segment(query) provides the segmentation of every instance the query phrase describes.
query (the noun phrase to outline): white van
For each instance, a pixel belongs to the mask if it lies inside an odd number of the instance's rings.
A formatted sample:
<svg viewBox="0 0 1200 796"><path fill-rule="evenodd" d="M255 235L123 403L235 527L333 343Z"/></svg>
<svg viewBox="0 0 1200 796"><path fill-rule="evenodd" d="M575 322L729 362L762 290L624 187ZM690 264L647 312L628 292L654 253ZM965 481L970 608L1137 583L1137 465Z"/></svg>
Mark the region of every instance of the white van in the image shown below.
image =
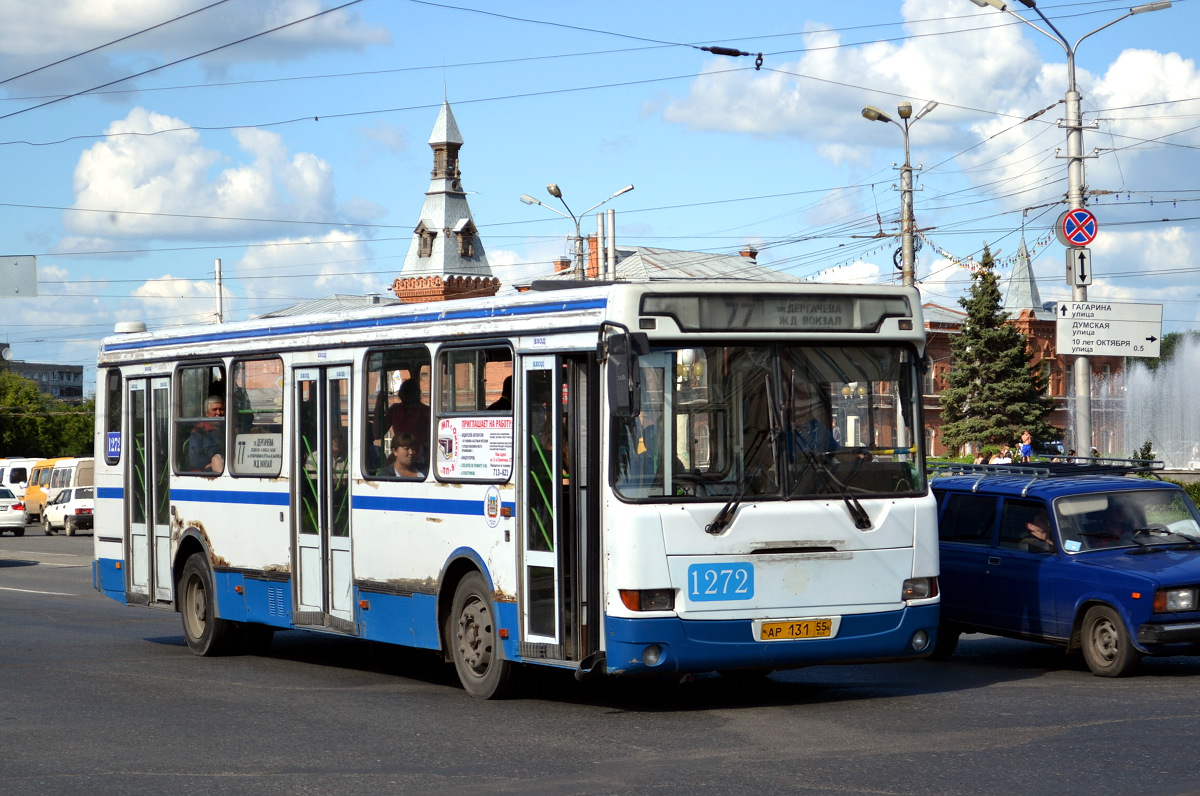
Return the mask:
<svg viewBox="0 0 1200 796"><path fill-rule="evenodd" d="M55 463L46 490L46 501L53 500L62 489L94 485L94 459L90 457L83 458L65 458Z"/></svg>
<svg viewBox="0 0 1200 796"><path fill-rule="evenodd" d="M9 488L17 498L23 498L34 466L40 460L35 458L9 458L0 460L0 487Z"/></svg>

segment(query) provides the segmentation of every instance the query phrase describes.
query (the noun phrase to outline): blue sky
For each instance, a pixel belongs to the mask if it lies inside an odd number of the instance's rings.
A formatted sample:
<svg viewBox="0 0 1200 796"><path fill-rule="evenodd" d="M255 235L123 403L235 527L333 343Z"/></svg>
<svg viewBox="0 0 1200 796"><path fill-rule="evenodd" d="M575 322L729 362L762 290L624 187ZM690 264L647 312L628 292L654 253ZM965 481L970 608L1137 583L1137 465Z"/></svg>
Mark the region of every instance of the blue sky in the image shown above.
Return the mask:
<svg viewBox="0 0 1200 796"><path fill-rule="evenodd" d="M917 276L924 299L952 307L969 284L968 262L988 242L1004 269L1025 235L1044 300L1068 300L1063 251L1050 232L1066 190L1062 102L1067 82L1063 48L1007 15L963 0L819 2L430 2L363 0L338 10L339 0L53 0L39 4L1 0L0 159L5 177L0 207L0 253L38 255L39 297L3 300L3 334L18 359L92 365L98 341L117 321L139 319L153 327L213 321L215 259L222 259L228 319L238 319L332 293L385 293L401 267L430 177L428 138L444 96L450 101L464 138L462 179L494 273L505 283L550 270L553 258L568 253L572 224L547 210L518 202L524 192L553 204L544 186L558 182L572 210L581 211L631 182L637 189L614 200L619 244L729 252L755 244L761 263L810 279L866 283L895 281L902 133L859 115L867 103L891 112L901 100L940 105L911 128L912 160L917 165L916 219L928 242L918 256ZM1082 42L1075 59L1088 129L1084 135L1089 206L1100 220L1091 299L1163 304L1164 331L1200 329L1200 283L1192 260L1200 242L1200 77L1195 62L1200 0L1178 0L1171 9L1128 18ZM1045 0L1038 6L1071 41L1125 13L1128 3ZM705 44L763 53L763 65L699 51Z"/></svg>

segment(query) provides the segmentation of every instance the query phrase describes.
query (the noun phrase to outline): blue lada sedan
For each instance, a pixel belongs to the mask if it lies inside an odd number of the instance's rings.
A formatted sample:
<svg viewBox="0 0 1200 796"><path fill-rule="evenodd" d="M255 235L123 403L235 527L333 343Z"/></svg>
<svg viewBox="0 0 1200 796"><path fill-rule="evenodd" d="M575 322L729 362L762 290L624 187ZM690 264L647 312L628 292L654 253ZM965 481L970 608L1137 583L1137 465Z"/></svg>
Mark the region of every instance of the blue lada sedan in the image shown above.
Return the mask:
<svg viewBox="0 0 1200 796"><path fill-rule="evenodd" d="M1089 669L1098 676L1117 677L1132 673L1143 655L1200 655L1200 513L1181 487L1157 479L1130 477L1131 467L1108 461L1100 465L1052 464L1028 466L954 466L937 470L931 484L939 504L941 623L934 658L950 657L962 632L979 632L1057 644L1069 650L1081 650Z"/></svg>

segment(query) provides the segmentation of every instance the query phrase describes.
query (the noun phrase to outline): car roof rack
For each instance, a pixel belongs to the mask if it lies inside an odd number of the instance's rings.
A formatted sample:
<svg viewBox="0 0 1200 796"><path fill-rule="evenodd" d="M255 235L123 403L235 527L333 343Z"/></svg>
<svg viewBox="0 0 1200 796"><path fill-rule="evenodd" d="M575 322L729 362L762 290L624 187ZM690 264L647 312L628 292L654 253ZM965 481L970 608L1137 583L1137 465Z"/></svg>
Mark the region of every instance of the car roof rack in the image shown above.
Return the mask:
<svg viewBox="0 0 1200 796"><path fill-rule="evenodd" d="M1031 479L1026 489L1039 479L1069 477L1091 477L1099 475L1115 475L1148 474L1161 479L1157 472L1164 469L1163 461L1155 460L1101 458L1081 458L1074 462L1041 461L1016 464L984 464L930 463L926 469L932 477L956 475L979 475L972 491L978 488L980 482L989 477L1025 477Z"/></svg>

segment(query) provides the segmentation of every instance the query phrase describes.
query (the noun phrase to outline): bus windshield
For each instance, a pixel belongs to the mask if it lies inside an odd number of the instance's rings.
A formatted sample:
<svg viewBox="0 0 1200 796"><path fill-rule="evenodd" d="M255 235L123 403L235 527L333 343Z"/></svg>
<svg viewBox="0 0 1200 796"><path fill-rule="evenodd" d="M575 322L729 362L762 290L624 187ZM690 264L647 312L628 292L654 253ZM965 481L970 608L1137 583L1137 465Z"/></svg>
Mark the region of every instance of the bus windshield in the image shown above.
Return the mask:
<svg viewBox="0 0 1200 796"><path fill-rule="evenodd" d="M697 501L736 497L789 499L874 494L911 495L925 492L924 466L919 460L917 408L919 402L916 351L901 345L775 345L656 348L639 359L641 382L641 413L635 418L614 418L613 473L615 488L622 498Z"/></svg>

